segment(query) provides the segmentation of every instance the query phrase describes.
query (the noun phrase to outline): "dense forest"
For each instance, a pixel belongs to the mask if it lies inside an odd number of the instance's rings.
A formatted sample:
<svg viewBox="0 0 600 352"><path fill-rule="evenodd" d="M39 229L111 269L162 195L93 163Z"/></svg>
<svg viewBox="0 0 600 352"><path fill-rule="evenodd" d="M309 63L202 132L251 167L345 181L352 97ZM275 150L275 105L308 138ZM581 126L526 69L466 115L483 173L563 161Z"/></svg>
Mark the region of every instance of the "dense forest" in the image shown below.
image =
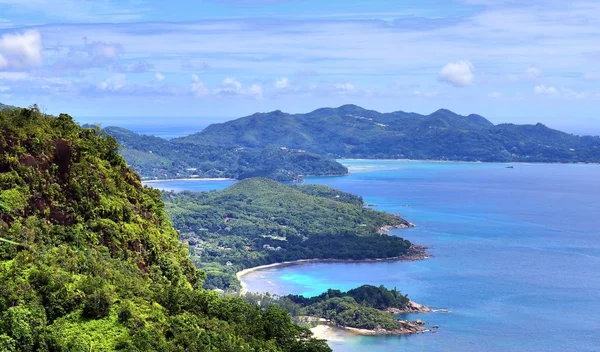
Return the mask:
<svg viewBox="0 0 600 352"><path fill-rule="evenodd" d="M276 306L263 308L234 297L224 297L203 289L205 274L194 267L186 248L179 243L178 234L165 212L160 192L143 186L138 175L129 167L119 153L119 147L115 138L107 138L100 130L81 128L67 114L53 117L42 114L35 106L29 109L11 109L0 111L0 263L0 351L232 351L330 351L325 343L311 338L309 331L294 324L286 310Z"/></svg>
<svg viewBox="0 0 600 352"><path fill-rule="evenodd" d="M128 163L132 167L146 179L162 179L191 177L212 178L226 178L243 179L251 177L265 177L281 181L301 181L303 176L344 175L348 173L348 169L331 158L295 149L290 149L279 147L257 148L206 146L199 147L195 145L176 143L154 136L139 135L126 129L115 127L108 127L103 130L115 138L121 146L121 153Z"/></svg>
<svg viewBox="0 0 600 352"><path fill-rule="evenodd" d="M464 116L442 109L429 115L401 112L381 113L351 105L346 105L339 108L322 108L307 114L289 114L278 111L267 113L259 113L228 122L212 125L197 134L172 140L173 142L207 146L262 148L272 146L304 149L308 151L337 158L394 158L502 162L600 162L600 137L580 137L551 129L541 124L532 125L494 124L479 115Z"/></svg>
<svg viewBox="0 0 600 352"><path fill-rule="evenodd" d="M200 193L185 192L179 193L168 192L163 195L167 211L181 235L182 240L189 246L193 261L208 273L205 288L217 288L234 290L239 288L235 273L245 268L272 263L302 259L324 259L357 260L398 257L406 254L412 246L410 242L401 238L380 233L380 228L387 225L407 228L411 224L398 216L365 208L361 198L347 193L319 185L284 185L272 180L261 178L253 178L241 181L224 190Z"/></svg>

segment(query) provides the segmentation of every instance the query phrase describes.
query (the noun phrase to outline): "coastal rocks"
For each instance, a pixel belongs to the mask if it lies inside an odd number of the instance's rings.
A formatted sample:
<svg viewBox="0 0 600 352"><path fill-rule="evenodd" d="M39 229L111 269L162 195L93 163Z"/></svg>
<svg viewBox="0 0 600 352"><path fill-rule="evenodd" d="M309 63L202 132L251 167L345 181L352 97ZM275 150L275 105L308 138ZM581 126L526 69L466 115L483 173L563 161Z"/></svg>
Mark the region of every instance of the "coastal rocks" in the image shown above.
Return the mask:
<svg viewBox="0 0 600 352"><path fill-rule="evenodd" d="M364 329L360 329L348 327L344 327L342 328L348 331L360 335L371 335L369 336L378 335L408 335L422 333L429 331L424 327L424 323L421 321L400 321L400 328L391 330L381 329L381 328L370 330Z"/></svg>
<svg viewBox="0 0 600 352"><path fill-rule="evenodd" d="M410 300L406 308L387 308L385 311L392 314L419 313L429 313L433 311L432 309L426 306L417 303Z"/></svg>
<svg viewBox="0 0 600 352"><path fill-rule="evenodd" d="M392 229L405 229L415 227L415 224L412 223L404 219L399 218L403 221L402 222L396 225L386 225L381 227L378 232L380 234L384 234L388 232Z"/></svg>

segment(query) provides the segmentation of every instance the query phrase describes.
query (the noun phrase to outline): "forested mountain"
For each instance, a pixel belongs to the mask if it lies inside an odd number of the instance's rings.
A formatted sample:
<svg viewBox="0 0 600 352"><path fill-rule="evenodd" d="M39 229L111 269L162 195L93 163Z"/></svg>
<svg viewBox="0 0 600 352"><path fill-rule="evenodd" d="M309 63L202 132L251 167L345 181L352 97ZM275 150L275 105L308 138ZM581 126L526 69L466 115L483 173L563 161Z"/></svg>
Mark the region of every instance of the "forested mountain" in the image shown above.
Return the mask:
<svg viewBox="0 0 600 352"><path fill-rule="evenodd" d="M476 115L461 116L443 108L429 115L401 112L381 113L352 105L346 105L341 107L319 109L307 114L289 114L279 111L260 113L223 123L211 125L199 133L173 140L174 143L253 148L276 147L297 148L338 158L398 158L421 159L478 161L565 162L600 162L600 137L580 137L554 130L541 124L531 125L493 124L482 116Z"/></svg>
<svg viewBox="0 0 600 352"><path fill-rule="evenodd" d="M201 289L206 275L195 268L165 212L160 192L142 185L139 178L120 155L117 142L95 129L83 129L67 115L48 117L35 109L0 110L0 267L0 351L115 351L330 351L324 342L311 340L308 331L293 324L287 312L275 306L263 309L237 298L222 298L216 293Z"/></svg>
<svg viewBox="0 0 600 352"><path fill-rule="evenodd" d="M11 106L0 103L0 110L11 109L15 107Z"/></svg>
<svg viewBox="0 0 600 352"><path fill-rule="evenodd" d="M189 245L194 262L208 272L207 288L236 289L238 284L234 274L245 268L266 264L301 259L353 259L357 260L398 257L407 254L412 243L399 237L380 234L380 228L387 226L409 227L410 223L398 216L365 208L360 197L319 185L288 186L264 178L253 178L241 181L224 190L200 193L185 192L179 193L165 193L164 197L168 212L185 243Z"/></svg>
<svg viewBox="0 0 600 352"><path fill-rule="evenodd" d="M161 138L152 136L140 135L126 129L115 127L108 127L103 130L115 138L121 146L121 153L130 165L145 178L162 179L192 177L215 178L229 178L242 179L250 177L266 177L281 181L298 181L307 175L346 175L348 170L331 158L299 150L288 149L276 147L260 148L248 148L226 147L215 145L205 145L201 146L171 142Z"/></svg>

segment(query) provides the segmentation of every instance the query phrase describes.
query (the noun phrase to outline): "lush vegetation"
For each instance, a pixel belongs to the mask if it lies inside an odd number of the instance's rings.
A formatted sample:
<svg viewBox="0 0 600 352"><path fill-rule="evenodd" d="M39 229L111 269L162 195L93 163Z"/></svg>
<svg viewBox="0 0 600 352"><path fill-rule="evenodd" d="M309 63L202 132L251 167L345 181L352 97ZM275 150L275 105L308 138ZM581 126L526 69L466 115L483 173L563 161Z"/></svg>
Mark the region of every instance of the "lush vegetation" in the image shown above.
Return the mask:
<svg viewBox="0 0 600 352"><path fill-rule="evenodd" d="M406 308L409 301L408 297L396 289L390 290L382 286L378 287L368 285L364 285L346 292L331 289L318 296L308 298L303 296L293 295L278 297L273 297L267 294L247 294L245 299L250 302L262 305L264 307L275 305L288 310L293 317L312 316L326 319L340 326L371 330L381 328L388 330L393 330L401 328L401 323L389 313L382 311L388 308Z"/></svg>
<svg viewBox="0 0 600 352"><path fill-rule="evenodd" d="M331 289L318 296L306 298L300 295L289 295L285 297L304 308L315 304L324 302L332 298L340 298L349 297L364 306L381 310L389 308L397 308L402 309L407 307L409 300L407 296L403 294L395 288L390 290L382 286L363 285L363 286L344 292L337 290Z"/></svg>
<svg viewBox="0 0 600 352"><path fill-rule="evenodd" d="M202 289L205 276L189 259L187 249L178 242L178 234L165 212L160 192L143 186L138 175L131 170L121 156L115 139L106 137L98 130L80 128L67 114L56 117L45 116L35 108L0 111L0 262L0 351L329 351L325 343L311 339L308 331L294 324L285 310L276 306L263 309L238 298L222 298L216 293Z"/></svg>
<svg viewBox="0 0 600 352"><path fill-rule="evenodd" d="M190 136L176 139L172 142L215 146L261 148L272 146L304 149L310 152L341 158L399 158L476 161L573 162L600 162L600 137L579 137L551 129L541 124L531 125L493 124L479 115L462 116L447 110L440 110L428 115L401 112L381 113L350 105L334 109L320 109L307 114L292 115L279 111L257 114L224 123L211 125L201 132Z"/></svg>
<svg viewBox="0 0 600 352"><path fill-rule="evenodd" d="M200 147L188 144L174 143L164 139L152 136L138 135L131 131L116 127L108 127L103 130L117 139L121 147L121 153L130 165L145 178L162 179L192 177L215 178L229 178L242 179L252 177L266 177L281 181L300 181L305 175L345 175L348 171L345 167L330 158L300 150L276 147L262 148L233 148L217 146L204 146Z"/></svg>
<svg viewBox="0 0 600 352"><path fill-rule="evenodd" d="M400 322L390 314L358 303L352 297L343 297L339 298L332 298L322 302L317 303L306 308L304 313L310 316L315 316L329 320L339 326L371 330L376 329L395 330L401 327Z"/></svg>
<svg viewBox="0 0 600 352"><path fill-rule="evenodd" d="M354 259L358 260L397 257L406 254L412 243L399 237L379 234L380 228L386 225L397 226L409 226L408 222L398 216L376 211L363 207L361 198L324 186L288 186L268 179L254 178L241 181L222 191L199 193L165 193L164 198L169 213L184 242L189 246L194 262L209 274L204 287L210 288L237 289L238 285L233 273L245 268L278 262L302 259Z"/></svg>

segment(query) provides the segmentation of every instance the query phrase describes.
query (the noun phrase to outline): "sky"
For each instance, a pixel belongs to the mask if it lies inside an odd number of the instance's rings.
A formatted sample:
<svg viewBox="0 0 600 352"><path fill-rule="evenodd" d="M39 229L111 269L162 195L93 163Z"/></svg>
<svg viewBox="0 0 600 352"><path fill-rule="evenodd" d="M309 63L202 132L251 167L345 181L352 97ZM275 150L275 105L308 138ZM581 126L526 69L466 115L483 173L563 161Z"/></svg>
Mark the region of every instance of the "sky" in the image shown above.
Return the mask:
<svg viewBox="0 0 600 352"><path fill-rule="evenodd" d="M331 0L0 0L0 103L27 107L35 102L48 113L69 113L81 122L206 124L266 111L307 112L317 108L354 104L383 112L410 111L427 114L445 107L461 114L478 113L497 123L543 123L575 134L600 134L600 1L512 0L373 0L367 1Z"/></svg>

